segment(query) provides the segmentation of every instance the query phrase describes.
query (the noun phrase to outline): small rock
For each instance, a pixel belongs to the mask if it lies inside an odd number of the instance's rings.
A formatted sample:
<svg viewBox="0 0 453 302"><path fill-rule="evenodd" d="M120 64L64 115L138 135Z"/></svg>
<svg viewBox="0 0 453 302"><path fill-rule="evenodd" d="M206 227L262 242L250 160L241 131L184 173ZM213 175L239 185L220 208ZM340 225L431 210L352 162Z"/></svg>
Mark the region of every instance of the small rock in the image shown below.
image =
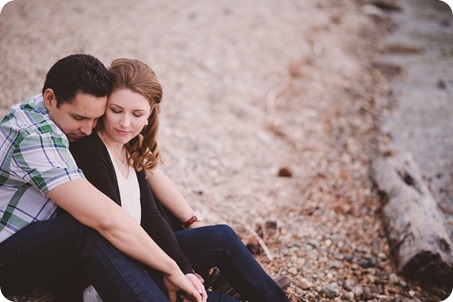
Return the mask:
<svg viewBox="0 0 453 302"><path fill-rule="evenodd" d="M298 269L295 267L291 267L287 270L289 274L296 276L298 273Z"/></svg>
<svg viewBox="0 0 453 302"><path fill-rule="evenodd" d="M364 268L376 267L374 266L376 266L378 262L376 258L372 257L368 257L370 258L365 258L360 261L360 266Z"/></svg>
<svg viewBox="0 0 453 302"><path fill-rule="evenodd" d="M393 298L389 296L385 295L378 294L377 296L376 294L376 298L380 301L392 301Z"/></svg>
<svg viewBox="0 0 453 302"><path fill-rule="evenodd" d="M292 177L292 171L287 167L283 167L279 169L278 174L279 177Z"/></svg>
<svg viewBox="0 0 453 302"><path fill-rule="evenodd" d="M344 300L349 301L353 301L355 297L354 293L352 292L347 292L344 296Z"/></svg>
<svg viewBox="0 0 453 302"><path fill-rule="evenodd" d="M345 280L344 281L343 286L346 290L351 291L353 288L353 282L351 280L347 279Z"/></svg>
<svg viewBox="0 0 453 302"><path fill-rule="evenodd" d="M340 293L340 288L337 283L334 282L327 285L323 288L323 293L329 298L333 298L337 297Z"/></svg>
<svg viewBox="0 0 453 302"><path fill-rule="evenodd" d="M317 248L319 244L319 242L315 239L309 239L307 243L311 246Z"/></svg>
<svg viewBox="0 0 453 302"><path fill-rule="evenodd" d="M354 286L352 290L353 294L354 292L355 297L360 298L363 294L363 289L359 286Z"/></svg>
<svg viewBox="0 0 453 302"><path fill-rule="evenodd" d="M372 299L373 296L370 289L368 289L370 288L365 286L363 289L363 300L367 301L368 300Z"/></svg>
<svg viewBox="0 0 453 302"><path fill-rule="evenodd" d="M303 290L307 290L311 288L313 285L310 281L305 278L301 278L299 284L299 285Z"/></svg>
<svg viewBox="0 0 453 302"><path fill-rule="evenodd" d="M314 299L315 299L316 295L315 294L310 292L311 293L309 293L305 296L310 299L308 300L311 301Z"/></svg>
<svg viewBox="0 0 453 302"><path fill-rule="evenodd" d="M395 274L393 273L389 275L389 282L395 284L399 282L399 277Z"/></svg>
<svg viewBox="0 0 453 302"><path fill-rule="evenodd" d="M350 255L345 255L344 257L344 261L345 260L351 263L354 261L354 257Z"/></svg>
<svg viewBox="0 0 453 302"><path fill-rule="evenodd" d="M387 255L385 253L381 252L378 254L378 258L382 260L386 260L387 259Z"/></svg>
<svg viewBox="0 0 453 302"><path fill-rule="evenodd" d="M342 267L342 263L338 261L333 261L331 264L331 268L337 269L341 269Z"/></svg>

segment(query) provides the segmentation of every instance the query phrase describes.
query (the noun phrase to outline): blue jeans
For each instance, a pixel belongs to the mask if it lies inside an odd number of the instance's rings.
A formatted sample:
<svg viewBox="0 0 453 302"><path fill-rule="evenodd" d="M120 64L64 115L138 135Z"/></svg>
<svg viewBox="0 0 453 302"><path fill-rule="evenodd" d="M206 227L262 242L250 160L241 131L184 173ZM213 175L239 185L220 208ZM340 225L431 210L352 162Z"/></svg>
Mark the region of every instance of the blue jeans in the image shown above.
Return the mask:
<svg viewBox="0 0 453 302"><path fill-rule="evenodd" d="M26 292L37 287L48 288L69 277L82 285L93 284L105 302L154 301L168 301L166 291L162 284L162 276L146 270L145 266L119 251L106 240L96 231L81 224L69 215L63 215L47 221L34 223L21 230L0 244L0 287L5 295ZM218 245L222 240L217 239L209 243L198 241L205 237L213 237L230 231L220 231L229 227L219 226L195 230L179 231L177 235L183 249L190 260L194 261L194 267L206 268L211 265L210 261L217 262L227 275L234 274L234 278L227 278L240 292L254 298L249 301L290 301L285 297L276 300L271 296L262 299L260 293L255 292L265 288L265 292L280 292L273 288L267 276L258 264L253 265L250 273L250 264L243 263L247 256L241 254L230 256L225 256L233 252L237 253L242 248L236 247L225 252L224 244ZM238 301L230 297L210 292L208 302ZM249 280L259 276L264 279L263 285L255 284L257 280ZM246 275L241 275L245 270L235 266L245 265ZM235 279L240 280L240 284L235 283Z"/></svg>
<svg viewBox="0 0 453 302"><path fill-rule="evenodd" d="M285 294L250 253L232 228L226 225L216 225L175 232L180 245L186 257L190 260L195 271L205 272L214 266L218 266L226 280L240 293L242 297L252 302L258 301L279 302L285 301L290 302Z"/></svg>

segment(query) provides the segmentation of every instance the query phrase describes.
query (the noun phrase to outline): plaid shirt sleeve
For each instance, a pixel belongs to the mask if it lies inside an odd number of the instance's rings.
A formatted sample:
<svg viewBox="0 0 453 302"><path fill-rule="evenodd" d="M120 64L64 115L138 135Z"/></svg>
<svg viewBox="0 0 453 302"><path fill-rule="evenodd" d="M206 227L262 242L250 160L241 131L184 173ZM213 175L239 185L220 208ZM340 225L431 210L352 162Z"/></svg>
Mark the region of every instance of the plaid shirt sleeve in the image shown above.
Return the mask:
<svg viewBox="0 0 453 302"><path fill-rule="evenodd" d="M69 149L69 142L61 130L49 119L42 100L42 95L13 106L10 113L0 122L0 243L21 229L34 222L46 220L55 216L57 205L48 198L47 193L51 190L69 181L84 177L82 171L78 169Z"/></svg>
<svg viewBox="0 0 453 302"><path fill-rule="evenodd" d="M14 166L11 170L12 174L33 186L44 194L56 187L68 181L84 177L82 171L78 169L74 160L69 150L69 147L66 139L51 133L40 134L36 133L32 133L20 141L14 151L11 164Z"/></svg>

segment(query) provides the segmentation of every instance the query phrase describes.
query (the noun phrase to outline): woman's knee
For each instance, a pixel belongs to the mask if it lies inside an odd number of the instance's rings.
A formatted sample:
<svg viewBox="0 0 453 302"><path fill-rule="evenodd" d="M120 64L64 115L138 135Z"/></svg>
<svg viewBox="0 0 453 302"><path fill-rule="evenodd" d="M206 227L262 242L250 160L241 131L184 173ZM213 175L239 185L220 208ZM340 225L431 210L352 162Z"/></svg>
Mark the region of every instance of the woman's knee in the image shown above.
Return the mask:
<svg viewBox="0 0 453 302"><path fill-rule="evenodd" d="M236 233L229 225L224 224L214 225L213 227L216 234L216 238L225 242L225 244L231 244L232 242L236 242L240 241L240 239Z"/></svg>

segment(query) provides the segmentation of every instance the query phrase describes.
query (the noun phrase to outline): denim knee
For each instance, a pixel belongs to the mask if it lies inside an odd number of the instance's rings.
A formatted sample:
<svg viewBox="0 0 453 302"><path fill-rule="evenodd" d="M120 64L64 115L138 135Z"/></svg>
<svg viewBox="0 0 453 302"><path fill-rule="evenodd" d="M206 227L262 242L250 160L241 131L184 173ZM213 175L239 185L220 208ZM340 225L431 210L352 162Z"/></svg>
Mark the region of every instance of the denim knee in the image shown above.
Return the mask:
<svg viewBox="0 0 453 302"><path fill-rule="evenodd" d="M228 237L237 237L237 235L236 233L229 225L225 224L218 224L211 227L217 232L222 233L223 236Z"/></svg>
<svg viewBox="0 0 453 302"><path fill-rule="evenodd" d="M242 243L242 242L236 233L229 225L223 224L218 224L220 225L216 225L212 226L212 229L215 234L215 238L223 243L224 246L229 247L234 243L237 243L238 241Z"/></svg>

